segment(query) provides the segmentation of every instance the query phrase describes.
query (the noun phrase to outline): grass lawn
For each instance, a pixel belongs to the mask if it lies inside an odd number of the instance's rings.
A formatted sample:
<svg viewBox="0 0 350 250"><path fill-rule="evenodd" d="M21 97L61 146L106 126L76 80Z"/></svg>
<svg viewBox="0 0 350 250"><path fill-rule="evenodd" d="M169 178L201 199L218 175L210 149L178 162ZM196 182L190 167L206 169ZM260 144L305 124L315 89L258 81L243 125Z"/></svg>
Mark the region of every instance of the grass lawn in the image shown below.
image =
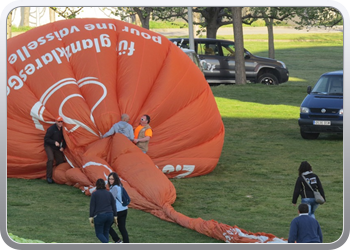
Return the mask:
<svg viewBox="0 0 350 250"><path fill-rule="evenodd" d="M290 222L297 214L297 208L291 204L293 190L300 162L306 160L310 162L315 172L320 178L325 190L327 202L316 210L316 216L324 233L324 242L329 243L336 241L342 234L343 224L343 136L321 134L318 140L303 140L300 135L297 121L299 114L299 106L306 94L306 86L314 84L322 73L343 68L343 43L342 34L326 34L288 35L275 35L276 58L285 62L290 71L290 81L277 86L267 86L258 84L234 85L219 85L211 88L216 99L225 127L225 140L223 150L218 164L214 171L207 175L188 179L171 179L177 191L177 198L173 206L176 211L193 218L212 219L230 225L235 225L247 231L272 233L278 237L287 238ZM7 178L7 231L23 238L62 243L80 243L99 242L88 222L88 215L90 198L74 187L62 185L49 185L43 180L8 179ZM129 209L127 223L130 241L134 243L221 243L221 242L175 224L164 221L150 214L134 209ZM267 57L267 42L251 35L245 43L245 47L254 54Z"/></svg>

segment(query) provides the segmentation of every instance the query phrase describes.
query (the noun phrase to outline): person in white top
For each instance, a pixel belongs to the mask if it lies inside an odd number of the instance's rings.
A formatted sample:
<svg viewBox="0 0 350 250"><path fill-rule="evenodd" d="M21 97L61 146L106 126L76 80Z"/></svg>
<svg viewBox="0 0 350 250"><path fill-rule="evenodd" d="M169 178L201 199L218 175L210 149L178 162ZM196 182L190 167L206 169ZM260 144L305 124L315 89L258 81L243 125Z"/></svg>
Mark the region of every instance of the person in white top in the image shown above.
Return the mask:
<svg viewBox="0 0 350 250"><path fill-rule="evenodd" d="M115 199L116 199L117 215L118 228L122 236L123 241L120 238L111 225L111 227L109 233L115 243L129 243L129 238L128 233L126 229L126 221L128 208L127 206L123 206L121 202L122 200L122 194L121 187L122 185L118 175L114 172L113 172L109 174L108 179L108 183L110 190L110 191Z"/></svg>

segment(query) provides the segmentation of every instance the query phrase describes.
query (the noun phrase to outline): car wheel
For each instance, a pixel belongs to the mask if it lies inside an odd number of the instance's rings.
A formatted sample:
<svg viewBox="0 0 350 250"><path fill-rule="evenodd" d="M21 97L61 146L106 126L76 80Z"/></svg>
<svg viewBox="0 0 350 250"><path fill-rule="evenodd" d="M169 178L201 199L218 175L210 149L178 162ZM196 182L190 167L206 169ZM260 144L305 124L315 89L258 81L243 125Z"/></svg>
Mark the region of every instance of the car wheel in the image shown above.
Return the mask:
<svg viewBox="0 0 350 250"><path fill-rule="evenodd" d="M277 85L279 84L278 80L276 76L270 73L263 73L258 79L258 83L261 83L267 85Z"/></svg>
<svg viewBox="0 0 350 250"><path fill-rule="evenodd" d="M302 131L300 131L301 137L304 139L317 139L319 135L319 133L306 133Z"/></svg>

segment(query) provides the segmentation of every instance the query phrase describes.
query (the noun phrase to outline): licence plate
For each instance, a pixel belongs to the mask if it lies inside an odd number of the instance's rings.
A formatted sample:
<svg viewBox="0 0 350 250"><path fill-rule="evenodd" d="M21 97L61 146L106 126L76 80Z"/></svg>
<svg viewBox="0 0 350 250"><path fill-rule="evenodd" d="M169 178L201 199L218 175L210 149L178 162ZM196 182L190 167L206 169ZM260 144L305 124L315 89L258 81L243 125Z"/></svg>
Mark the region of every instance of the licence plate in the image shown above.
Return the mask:
<svg viewBox="0 0 350 250"><path fill-rule="evenodd" d="M316 120L312 122L314 123L312 124L317 125L331 125L331 121L318 121Z"/></svg>

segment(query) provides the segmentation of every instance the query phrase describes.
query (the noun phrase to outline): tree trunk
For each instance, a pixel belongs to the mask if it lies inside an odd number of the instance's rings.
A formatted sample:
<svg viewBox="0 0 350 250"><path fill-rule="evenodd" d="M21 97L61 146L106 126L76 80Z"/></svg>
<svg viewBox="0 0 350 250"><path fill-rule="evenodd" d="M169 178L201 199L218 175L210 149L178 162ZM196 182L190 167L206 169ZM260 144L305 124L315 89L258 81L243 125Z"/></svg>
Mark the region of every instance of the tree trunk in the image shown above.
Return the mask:
<svg viewBox="0 0 350 250"><path fill-rule="evenodd" d="M243 33L242 22L242 7L232 7L233 30L234 34L235 50L235 84L246 84L246 76L245 68L244 49Z"/></svg>
<svg viewBox="0 0 350 250"><path fill-rule="evenodd" d="M55 11L50 8L49 9L49 14L50 22L55 22L56 20L55 15Z"/></svg>
<svg viewBox="0 0 350 250"><path fill-rule="evenodd" d="M194 12L193 15L193 19L194 23L199 23L200 21L200 17L201 17L200 13L198 13ZM194 37L196 38L200 37L197 34L200 28L199 29L199 25L194 25Z"/></svg>
<svg viewBox="0 0 350 250"><path fill-rule="evenodd" d="M149 15L147 16L146 17L141 19L142 27L148 29L149 29L149 24L150 16Z"/></svg>
<svg viewBox="0 0 350 250"><path fill-rule="evenodd" d="M135 25L142 27L143 27L142 23L138 15L135 15Z"/></svg>
<svg viewBox="0 0 350 250"><path fill-rule="evenodd" d="M274 38L273 27L273 19L271 18L265 18L265 22L267 26L268 34L268 42L269 58L270 58L274 59L275 57Z"/></svg>
<svg viewBox="0 0 350 250"><path fill-rule="evenodd" d="M217 29L216 25L208 25L207 28L207 38L212 38L216 39L216 34L218 31L218 27Z"/></svg>
<svg viewBox="0 0 350 250"><path fill-rule="evenodd" d="M12 11L8 14L7 21L7 39L11 38L12 36Z"/></svg>
<svg viewBox="0 0 350 250"><path fill-rule="evenodd" d="M19 8L21 9L21 16L20 25L18 26L23 27L28 27L29 25L30 8L31 7L23 7Z"/></svg>
<svg viewBox="0 0 350 250"><path fill-rule="evenodd" d="M212 38L216 39L217 32L220 26L219 27L218 21L219 17L218 16L219 12L218 8L207 8L211 10L209 11L210 15L206 16L205 19L207 26L206 28L207 38Z"/></svg>
<svg viewBox="0 0 350 250"><path fill-rule="evenodd" d="M149 22L152 10L153 9L149 7L145 7L144 10L135 7L134 10L139 18L141 22L143 28L149 29ZM143 13L144 12L146 13Z"/></svg>

